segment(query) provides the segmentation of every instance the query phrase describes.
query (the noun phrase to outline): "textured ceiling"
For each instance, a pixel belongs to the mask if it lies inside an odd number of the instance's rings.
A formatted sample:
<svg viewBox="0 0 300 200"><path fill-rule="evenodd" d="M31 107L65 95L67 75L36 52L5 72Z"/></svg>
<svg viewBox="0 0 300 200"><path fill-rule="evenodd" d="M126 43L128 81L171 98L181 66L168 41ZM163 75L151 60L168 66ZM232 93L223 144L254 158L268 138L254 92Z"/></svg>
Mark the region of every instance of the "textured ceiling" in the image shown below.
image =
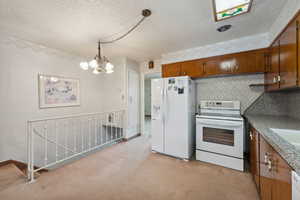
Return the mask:
<svg viewBox="0 0 300 200"><path fill-rule="evenodd" d="M130 27L138 20L142 9L147 8L153 10L153 15L148 19L134 32L124 39L114 44L104 45L104 54L110 57L123 56L127 56L138 61L159 58L161 54L193 47L205 45L236 38L260 33L267 32L283 6L286 0L254 0L253 6L251 12L247 14L217 23L213 20L212 4L212 0L0 0L0 29L20 38L28 40L50 47L91 58L95 55L97 50L96 44L99 39L109 39L112 34L126 31ZM216 32L216 27L228 23L234 25L230 31L223 33Z"/></svg>

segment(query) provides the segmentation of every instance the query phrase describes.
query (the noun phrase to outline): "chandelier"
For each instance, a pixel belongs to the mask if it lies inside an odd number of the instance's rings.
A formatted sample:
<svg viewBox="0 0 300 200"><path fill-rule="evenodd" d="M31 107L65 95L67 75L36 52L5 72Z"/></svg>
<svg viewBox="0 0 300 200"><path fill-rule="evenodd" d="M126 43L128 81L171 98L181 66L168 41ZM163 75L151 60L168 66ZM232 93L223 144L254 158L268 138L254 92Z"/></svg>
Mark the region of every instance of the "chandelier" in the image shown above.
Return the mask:
<svg viewBox="0 0 300 200"><path fill-rule="evenodd" d="M109 41L98 41L98 53L94 58L93 60L86 62L88 61L81 62L80 64L80 68L84 70L87 70L92 69L92 72L95 74L99 74L104 72L108 74L112 73L114 72L114 68L113 64L109 62L108 58L104 56L102 56L101 48L101 44L108 44L113 43L122 39L128 35L138 27L145 19L151 15L151 10L147 9L143 9L145 10L142 10L142 18L138 21L136 25L135 25L131 28L124 34L116 38Z"/></svg>

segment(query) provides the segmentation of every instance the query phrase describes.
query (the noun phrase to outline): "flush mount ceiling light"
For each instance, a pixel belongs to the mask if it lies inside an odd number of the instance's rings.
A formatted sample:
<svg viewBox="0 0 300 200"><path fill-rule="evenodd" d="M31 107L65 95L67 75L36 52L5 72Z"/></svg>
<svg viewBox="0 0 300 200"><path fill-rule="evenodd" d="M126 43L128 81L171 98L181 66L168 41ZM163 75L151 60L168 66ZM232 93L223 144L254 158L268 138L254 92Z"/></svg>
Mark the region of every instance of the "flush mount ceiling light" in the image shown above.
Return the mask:
<svg viewBox="0 0 300 200"><path fill-rule="evenodd" d="M249 12L251 8L252 2L254 0L212 0L213 2L214 11L215 21L220 21L226 19L243 14Z"/></svg>
<svg viewBox="0 0 300 200"><path fill-rule="evenodd" d="M218 28L217 27L217 31L222 32L224 32L228 30L233 26L231 25L226 25L222 26Z"/></svg>
<svg viewBox="0 0 300 200"><path fill-rule="evenodd" d="M113 43L122 39L128 35L133 31L148 17L152 14L150 9L144 9L142 12L142 18L131 28L125 33L122 35L116 38L109 41L98 41L98 53L94 58L94 59L88 62L86 61L80 63L80 68L84 70L87 70L92 69L92 72L95 74L99 74L104 72L109 74L110 73L114 72L114 67L105 56L102 56L101 51L101 44L108 44Z"/></svg>

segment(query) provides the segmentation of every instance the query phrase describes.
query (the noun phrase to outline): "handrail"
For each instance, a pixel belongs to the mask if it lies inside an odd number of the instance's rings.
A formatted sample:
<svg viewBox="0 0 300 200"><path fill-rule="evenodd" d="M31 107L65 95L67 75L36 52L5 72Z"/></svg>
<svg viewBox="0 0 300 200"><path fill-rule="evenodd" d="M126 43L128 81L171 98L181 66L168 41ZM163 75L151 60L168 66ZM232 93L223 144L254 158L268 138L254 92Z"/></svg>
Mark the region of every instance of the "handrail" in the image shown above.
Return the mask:
<svg viewBox="0 0 300 200"><path fill-rule="evenodd" d="M60 119L74 118L86 116L98 115L99 114L104 114L116 112L124 111L126 110L123 109L119 110L115 110L102 112L94 113L79 114L69 115L58 117L53 117L38 119L29 120L26 122L33 122L46 121L46 120L48 121Z"/></svg>
<svg viewBox="0 0 300 200"><path fill-rule="evenodd" d="M27 120L27 146L28 168L27 173L29 182L34 182L34 174L39 171L46 168L51 167L75 157L100 148L106 145L115 143L123 139L124 135L125 110L117 110L115 111L110 111L98 113L92 113L48 118L32 120ZM41 166L37 168L33 166Z"/></svg>

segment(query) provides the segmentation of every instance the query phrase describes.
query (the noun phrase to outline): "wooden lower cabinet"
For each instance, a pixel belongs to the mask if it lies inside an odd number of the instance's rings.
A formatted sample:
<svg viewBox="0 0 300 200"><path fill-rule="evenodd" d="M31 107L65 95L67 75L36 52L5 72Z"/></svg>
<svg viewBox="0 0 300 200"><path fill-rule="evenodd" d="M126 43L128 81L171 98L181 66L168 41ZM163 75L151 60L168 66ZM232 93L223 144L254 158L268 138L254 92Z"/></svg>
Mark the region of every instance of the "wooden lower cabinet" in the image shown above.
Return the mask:
<svg viewBox="0 0 300 200"><path fill-rule="evenodd" d="M250 140L250 171L253 176L258 192L260 189L260 169L259 164L260 166L259 159L259 135L255 129L253 128L251 128L250 132L249 136L250 134L249 142Z"/></svg>
<svg viewBox="0 0 300 200"><path fill-rule="evenodd" d="M259 155L260 153L259 160L259 168L260 175L259 180L260 184L260 194L261 200L292 200L292 194L291 175L292 169L282 157L268 144L264 138L260 134L259 139Z"/></svg>
<svg viewBox="0 0 300 200"><path fill-rule="evenodd" d="M272 159L273 165L272 170L274 174L274 180L275 180L273 184L273 196L272 200L291 200L292 198L292 192L291 179L292 175L291 174L292 170L288 164L281 157L278 153L274 153L274 155Z"/></svg>

